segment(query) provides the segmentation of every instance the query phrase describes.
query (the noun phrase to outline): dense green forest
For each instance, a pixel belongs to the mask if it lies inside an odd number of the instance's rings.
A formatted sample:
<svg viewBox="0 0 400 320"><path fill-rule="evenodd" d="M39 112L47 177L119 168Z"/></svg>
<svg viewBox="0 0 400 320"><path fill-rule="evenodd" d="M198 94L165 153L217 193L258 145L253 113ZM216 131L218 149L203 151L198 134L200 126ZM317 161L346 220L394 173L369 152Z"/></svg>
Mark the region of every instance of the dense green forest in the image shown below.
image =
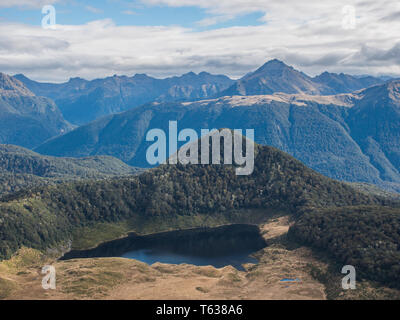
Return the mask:
<svg viewBox="0 0 400 320"><path fill-rule="evenodd" d="M58 184L67 181L73 181L83 179L97 179L118 176L124 176L138 173L142 170L130 166L115 158L108 156L100 156L80 158L59 158L47 156L43 156L22 147L11 145L0 145L0 196L6 194L11 193L28 188Z"/></svg>
<svg viewBox="0 0 400 320"><path fill-rule="evenodd" d="M290 228L288 237L329 253L339 263L353 265L356 269L358 276L383 283L389 286L400 288L400 206L395 207L377 206L354 206L349 207L318 209L306 209L299 217L295 224Z"/></svg>
<svg viewBox="0 0 400 320"><path fill-rule="evenodd" d="M219 165L163 165L137 176L107 180L74 182L48 187L38 187L34 189L25 190L3 197L0 207L0 257L8 257L20 247L25 246L42 249L50 247L69 238L74 228L87 225L94 222L104 222L117 221L139 215L150 219L155 216L163 216L167 220L176 215L211 214L225 214L233 210L253 208L280 208L294 213L304 207L323 207L368 204L382 204L386 200L354 190L352 187L325 177L308 168L292 157L274 148L257 146L254 173L248 176L237 176L233 166Z"/></svg>

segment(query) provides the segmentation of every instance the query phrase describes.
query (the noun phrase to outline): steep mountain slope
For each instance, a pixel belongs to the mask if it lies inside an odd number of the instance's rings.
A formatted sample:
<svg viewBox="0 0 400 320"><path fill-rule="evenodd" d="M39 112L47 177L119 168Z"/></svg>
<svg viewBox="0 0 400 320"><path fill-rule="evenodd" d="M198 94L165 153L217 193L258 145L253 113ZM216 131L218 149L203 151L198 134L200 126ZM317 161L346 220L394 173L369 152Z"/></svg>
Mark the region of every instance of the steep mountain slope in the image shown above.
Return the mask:
<svg viewBox="0 0 400 320"><path fill-rule="evenodd" d="M21 189L63 182L64 181L84 179L96 179L109 177L136 174L141 170L129 166L117 159L109 156L99 156L76 159L72 158L58 158L40 155L24 148L12 145L0 145L0 195L17 191Z"/></svg>
<svg viewBox="0 0 400 320"><path fill-rule="evenodd" d="M19 145L30 148L34 147L52 137L68 131L72 128L70 124L65 121L61 113L53 101L47 98L36 96L19 81L5 74L0 73L0 143L6 143Z"/></svg>
<svg viewBox="0 0 400 320"><path fill-rule="evenodd" d="M360 192L345 184L332 180L313 171L294 158L275 148L255 145L255 169L251 175L243 176L236 175L234 165L162 165L135 177L88 182L76 182L48 188L37 188L4 198L0 204L0 216L2 220L0 227L0 257L8 256L20 247L25 246L42 249L54 246L70 238L73 229L101 221L113 222L134 217L150 223L156 218L161 218L166 227L179 217L193 217L192 224L196 223L195 217L210 214L217 220L223 217L227 223L234 221L235 212L246 209L262 209L273 208L295 213L305 207L313 208L367 204L383 204L385 200ZM250 211L242 216L250 220L252 215Z"/></svg>
<svg viewBox="0 0 400 320"><path fill-rule="evenodd" d="M400 172L400 80L396 80L383 85L372 87L362 92L362 97L350 111L347 121L352 135L354 139L360 146L364 153L369 157L371 162L380 172L381 177L387 181L397 182Z"/></svg>
<svg viewBox="0 0 400 320"><path fill-rule="evenodd" d="M255 129L255 142L273 146L289 153L320 173L339 180L365 182L379 185L391 190L400 190L399 164L396 159L396 151L399 146L398 136L400 131L399 120L394 111L398 98L394 97L393 103L388 105L382 100L382 107L392 114L380 125L381 117L364 109L364 105L371 105L369 89L360 93L334 96L316 96L279 94L263 96L229 97L195 102L179 103L150 104L122 113L100 119L56 139L51 140L36 149L40 153L58 156L81 156L105 154L114 156L132 165L139 166L148 166L146 159L146 150L154 142L145 142L146 134L151 128L160 128L168 134L168 121L178 120L179 129L192 128L199 132L203 128ZM363 140L375 136L367 130L375 130L378 136L375 149L365 149ZM386 91L385 84L372 90ZM381 154L380 148L385 148L387 155ZM358 109L364 111L360 118ZM382 160L377 162L372 155ZM375 123L370 128L367 123ZM366 134L365 138L361 135L362 131ZM397 82L392 83L397 86Z"/></svg>
<svg viewBox="0 0 400 320"><path fill-rule="evenodd" d="M191 72L178 77L174 77L163 79L156 79L143 74L137 74L133 77L121 76L116 76L90 81L79 78L74 78L65 83L57 84L35 82L22 75L13 76L26 85L32 91L36 94L54 99L67 120L76 124L83 124L103 116L122 111L156 100L168 101L193 100L210 97L225 89L231 85L234 81L223 75L214 75L204 72L197 74Z"/></svg>
<svg viewBox="0 0 400 320"><path fill-rule="evenodd" d="M373 77L372 76L356 77L349 75L341 73L340 74L324 72L318 76L314 77L312 81L324 85L333 89L336 94L353 92L362 89L370 87L376 85L381 84L384 82L382 79Z"/></svg>

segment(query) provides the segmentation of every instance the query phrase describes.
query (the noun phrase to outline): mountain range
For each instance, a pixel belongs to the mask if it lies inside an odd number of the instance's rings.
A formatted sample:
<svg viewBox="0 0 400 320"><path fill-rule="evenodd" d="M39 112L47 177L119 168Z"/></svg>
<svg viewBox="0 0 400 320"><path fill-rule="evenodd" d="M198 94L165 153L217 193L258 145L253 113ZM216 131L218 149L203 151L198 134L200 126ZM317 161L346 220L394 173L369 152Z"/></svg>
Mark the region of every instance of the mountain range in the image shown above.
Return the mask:
<svg viewBox="0 0 400 320"><path fill-rule="evenodd" d="M330 177L344 181L373 183L391 191L400 191L399 142L399 114L398 81L366 76L355 76L325 72L318 76L311 77L276 59L268 62L255 71L236 81L222 75L214 75L204 72L198 74L190 73L177 77L158 79L140 73L132 77L115 76L90 81L75 77L65 83L57 84L36 82L20 74L13 77L2 74L0 85L0 143L14 144L32 148L45 155L69 157L85 157L95 155L108 155L116 157L130 165L146 167L145 153L149 143L144 140L147 131L154 128L168 129L168 121L178 120L180 128L255 128L256 142L277 147L296 157L312 168ZM76 129L69 122L82 125Z"/></svg>
<svg viewBox="0 0 400 320"><path fill-rule="evenodd" d="M197 74L190 72L181 76L177 76L164 79L158 79L142 74L137 74L132 77L115 75L111 77L89 81L79 78L71 78L68 82L59 84L36 82L21 74L13 76L24 83L26 87L37 95L46 97L54 100L66 120L77 125L82 125L103 116L120 112L154 101L164 102L173 101L189 101L226 96L241 95L259 95L272 94L278 92L293 94L327 95L343 93L348 93L374 85L384 83L382 79L369 76L359 77L343 74L329 73L325 72L313 78L278 60L274 59L266 63L258 69L235 81L224 75L214 75L204 72Z"/></svg>
<svg viewBox="0 0 400 320"><path fill-rule="evenodd" d="M313 78L287 65L280 60L274 59L266 63L257 70L246 75L237 81L230 87L218 94L219 96L248 95L261 95L272 94L278 92L293 94L328 95L353 92L370 86L383 83L383 79L367 76L358 78L350 75L324 72L320 75Z"/></svg>
<svg viewBox="0 0 400 320"><path fill-rule="evenodd" d="M214 75L204 72L197 74L191 72L178 77L172 77L164 79L158 79L142 74L137 74L132 77L115 75L111 77L89 81L79 78L72 78L68 82L59 84L42 83L31 80L21 74L13 77L24 83L31 91L40 96L44 96L54 100L67 120L74 124L80 125L91 121L103 116L127 110L152 101L170 101L193 100L211 97L230 86L234 81L224 75Z"/></svg>
<svg viewBox="0 0 400 320"><path fill-rule="evenodd" d="M272 95L242 96L224 97L193 102L169 103L152 103L118 114L107 116L45 143L35 150L40 153L57 156L70 156L77 157L106 154L114 156L131 165L142 167L148 166L146 159L146 150L151 143L144 140L149 129L158 128L168 132L168 121L178 121L179 130L186 128L193 128L199 132L203 128L255 129L255 141L260 144L274 146L294 156L315 170L335 179L370 183L382 186L389 190L400 190L400 99L399 95L400 81L393 81L354 93L329 96L316 96L300 94L293 95L281 93Z"/></svg>

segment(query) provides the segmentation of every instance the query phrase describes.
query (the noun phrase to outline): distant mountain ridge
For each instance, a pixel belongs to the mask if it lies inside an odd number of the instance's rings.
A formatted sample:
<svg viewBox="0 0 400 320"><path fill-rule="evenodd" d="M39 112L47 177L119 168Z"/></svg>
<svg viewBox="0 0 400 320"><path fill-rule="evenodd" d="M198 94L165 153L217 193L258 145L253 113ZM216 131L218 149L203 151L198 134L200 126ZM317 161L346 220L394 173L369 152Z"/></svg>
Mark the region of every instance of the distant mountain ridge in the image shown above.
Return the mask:
<svg viewBox="0 0 400 320"><path fill-rule="evenodd" d="M322 84L331 88L335 91L336 94L353 92L358 90L376 85L381 84L385 81L380 78L376 78L371 76L356 77L349 75L341 73L340 74L324 72L320 75L313 78L313 81Z"/></svg>
<svg viewBox="0 0 400 320"><path fill-rule="evenodd" d="M242 78L235 82L232 86L218 94L218 96L249 95L261 95L272 94L278 92L293 94L328 95L353 92L370 86L383 83L382 79L367 76L359 78L341 73L337 74L325 72L318 76L313 78L299 71L279 60L275 59L269 61L255 71L246 75Z"/></svg>
<svg viewBox="0 0 400 320"><path fill-rule="evenodd" d="M235 81L224 75L214 75L204 72L197 74L190 72L183 75L160 79L155 78L142 74L137 74L131 77L125 76L113 76L89 81L81 78L72 78L67 82L59 84L34 81L21 74L13 76L38 96L44 96L54 100L67 120L74 124L81 125L107 115L125 111L149 102L189 101L226 96L241 95L265 95L279 92L292 94L329 95L353 92L373 85L385 83L384 79L367 76L358 77L345 74L337 74L325 72L318 76L313 78L274 58L256 70Z"/></svg>
<svg viewBox="0 0 400 320"><path fill-rule="evenodd" d="M0 73L0 143L15 144L30 148L35 147L52 137L71 130L72 126L64 119L60 111L51 99L37 96L32 92L20 81L6 74Z"/></svg>
<svg viewBox="0 0 400 320"><path fill-rule="evenodd" d="M400 166L399 162L400 134L400 99L398 95L400 81L393 81L388 83L366 89L357 93L330 96L294 95L283 94L225 97L194 102L174 103L153 103L118 114L108 116L76 129L67 134L47 142L36 149L39 153L60 156L81 156L105 154L114 156L133 166L148 166L145 156L147 148L152 143L144 141L147 131L153 128L159 128L168 133L168 121L177 120L179 129L192 128L198 131L203 128L255 129L255 139L257 143L274 146L292 155L313 169L332 178L352 182L365 182L375 184L391 190L400 191Z"/></svg>
<svg viewBox="0 0 400 320"><path fill-rule="evenodd" d="M193 100L211 97L230 86L234 81L224 75L214 75L204 72L197 74L192 72L179 76L162 79L158 79L142 74L137 74L132 77L116 75L102 79L97 79L90 81L79 78L71 78L68 82L59 84L42 83L31 80L21 74L13 76L22 82L37 95L48 97L54 100L67 120L75 124L84 124L103 116L124 111L152 101L170 101Z"/></svg>
<svg viewBox="0 0 400 320"><path fill-rule="evenodd" d="M310 77L278 60L274 58L274 60L269 61L255 71L246 75L226 90L220 93L220 96L247 95L261 95L272 94L276 92L281 92L290 94L301 93L316 95L323 94L333 94L334 92L328 87L326 87L322 84L314 83Z"/></svg>

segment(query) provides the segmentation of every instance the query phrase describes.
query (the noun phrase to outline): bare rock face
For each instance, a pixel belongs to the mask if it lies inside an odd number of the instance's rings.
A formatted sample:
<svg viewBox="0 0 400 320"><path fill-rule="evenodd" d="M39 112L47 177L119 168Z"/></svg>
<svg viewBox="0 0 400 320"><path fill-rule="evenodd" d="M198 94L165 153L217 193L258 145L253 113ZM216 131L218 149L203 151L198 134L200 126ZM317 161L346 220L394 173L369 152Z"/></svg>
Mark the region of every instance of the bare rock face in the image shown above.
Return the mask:
<svg viewBox="0 0 400 320"><path fill-rule="evenodd" d="M0 73L0 94L2 97L25 96L33 96L35 95L18 80L11 77L3 73Z"/></svg>

